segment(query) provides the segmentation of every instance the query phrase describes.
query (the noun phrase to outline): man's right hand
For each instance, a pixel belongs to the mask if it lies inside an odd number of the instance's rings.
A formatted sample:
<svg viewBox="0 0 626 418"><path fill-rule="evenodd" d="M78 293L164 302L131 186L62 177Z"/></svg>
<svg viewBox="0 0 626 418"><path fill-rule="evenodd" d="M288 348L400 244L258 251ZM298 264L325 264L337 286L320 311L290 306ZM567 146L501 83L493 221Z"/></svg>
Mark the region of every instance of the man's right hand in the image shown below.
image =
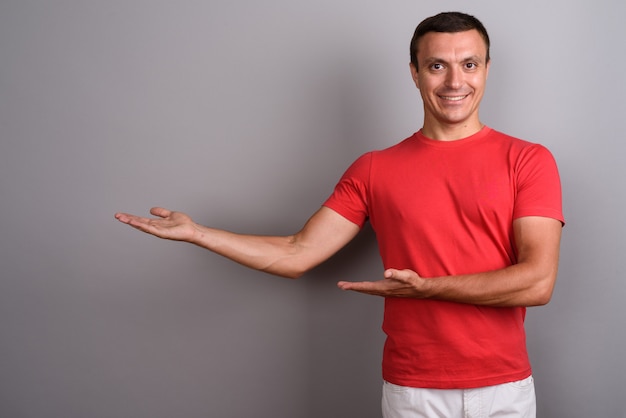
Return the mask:
<svg viewBox="0 0 626 418"><path fill-rule="evenodd" d="M149 212L157 218L147 218L125 213L116 213L115 218L121 222L129 225L141 231L151 234L160 238L181 241L193 242L194 238L197 233L196 225L189 216L181 212L175 212L164 208L154 207Z"/></svg>
<svg viewBox="0 0 626 418"><path fill-rule="evenodd" d="M153 208L149 212L157 218L147 218L124 213L117 213L114 218L141 231L166 239L190 242L248 267L283 277L297 278L313 267L326 260L351 240L361 228L328 207L321 207L306 223L302 230L291 236L268 236L240 234L204 226L196 223L184 213L171 211L163 208Z"/></svg>

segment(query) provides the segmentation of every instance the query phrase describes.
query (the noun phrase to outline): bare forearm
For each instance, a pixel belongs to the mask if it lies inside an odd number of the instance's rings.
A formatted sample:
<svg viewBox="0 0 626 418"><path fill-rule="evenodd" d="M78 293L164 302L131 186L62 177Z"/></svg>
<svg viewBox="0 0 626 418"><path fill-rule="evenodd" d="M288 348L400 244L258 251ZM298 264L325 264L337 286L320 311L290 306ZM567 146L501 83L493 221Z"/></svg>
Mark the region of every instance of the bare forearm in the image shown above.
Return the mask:
<svg viewBox="0 0 626 418"><path fill-rule="evenodd" d="M154 218L143 217L121 212L114 215L117 220L143 232L165 239L190 242L248 267L276 275L292 278L296 278L334 254L358 233L359 227L328 208L323 207L312 216L298 233L288 236L271 236L245 235L203 226L194 222L188 215L155 206L150 211Z"/></svg>
<svg viewBox="0 0 626 418"><path fill-rule="evenodd" d="M559 220L537 217L527 217L516 220L513 224L518 252L518 259L516 264L497 270L464 275L429 278L422 278L415 271L407 269L387 269L384 273L384 279L373 282L359 282L353 283L344 281L337 283L341 289L388 297L401 297L444 300L479 305L502 306L531 306L547 304L550 300L556 279L558 267L560 238L562 225Z"/></svg>
<svg viewBox="0 0 626 418"><path fill-rule="evenodd" d="M544 305L549 302L553 290L557 272L555 267L538 268L532 265L521 263L499 270L474 274L424 279L422 283L424 296L431 299L445 300L479 305L500 306L529 306Z"/></svg>
<svg viewBox="0 0 626 418"><path fill-rule="evenodd" d="M238 234L222 230L196 225L197 232L189 242L209 250L247 267L284 277L296 278L312 267L301 254L295 236L262 236Z"/></svg>
<svg viewBox="0 0 626 418"><path fill-rule="evenodd" d="M328 208L321 207L306 223L298 233L288 236L268 236L244 235L196 225L192 242L246 266L272 274L296 279L310 269L329 258L354 237L359 232L359 227Z"/></svg>
<svg viewBox="0 0 626 418"><path fill-rule="evenodd" d="M121 222L129 225L139 230L164 239L189 242L214 252L251 268L282 276L295 278L314 265L315 261L319 262L325 254L323 251L302 251L307 248L306 241L303 245L298 238L303 234L285 237L245 235L233 233L218 229L210 228L197 224L186 214L156 207L149 212L156 218L149 218L123 213L118 213L114 216Z"/></svg>
<svg viewBox="0 0 626 418"><path fill-rule="evenodd" d="M428 278L422 278L414 271L406 269L385 269L383 280L371 282L352 282L342 281L337 284L342 290L350 290L377 296L440 300L478 305L502 307L513 306L533 306L546 304L550 299L556 277L556 267L539 267L530 263L521 263L499 270L474 274Z"/></svg>

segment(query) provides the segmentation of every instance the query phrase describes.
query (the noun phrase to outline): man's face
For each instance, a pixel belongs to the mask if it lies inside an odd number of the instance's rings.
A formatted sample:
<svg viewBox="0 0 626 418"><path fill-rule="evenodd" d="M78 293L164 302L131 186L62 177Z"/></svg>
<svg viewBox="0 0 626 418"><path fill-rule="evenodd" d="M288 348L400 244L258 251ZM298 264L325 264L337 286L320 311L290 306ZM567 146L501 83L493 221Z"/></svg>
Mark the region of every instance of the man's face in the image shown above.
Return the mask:
<svg viewBox="0 0 626 418"><path fill-rule="evenodd" d="M432 135L458 128L474 133L481 127L478 117L478 108L483 95L488 74L489 64L486 60L487 46L477 30L472 30L456 33L428 33L421 38L418 45L418 69L411 64L411 70L414 81L420 91L424 104L425 115L424 128Z"/></svg>

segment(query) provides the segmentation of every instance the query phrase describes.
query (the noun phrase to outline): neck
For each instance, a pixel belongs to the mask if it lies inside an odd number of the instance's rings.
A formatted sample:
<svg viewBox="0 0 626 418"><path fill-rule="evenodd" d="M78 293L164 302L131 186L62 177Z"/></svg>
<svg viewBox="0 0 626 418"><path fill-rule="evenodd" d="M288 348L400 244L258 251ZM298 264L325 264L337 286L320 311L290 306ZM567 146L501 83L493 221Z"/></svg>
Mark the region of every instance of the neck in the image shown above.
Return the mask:
<svg viewBox="0 0 626 418"><path fill-rule="evenodd" d="M426 119L421 132L426 136L432 139L442 141L453 141L469 137L480 131L485 126L478 120L471 122L467 121L457 124L451 124L429 123Z"/></svg>

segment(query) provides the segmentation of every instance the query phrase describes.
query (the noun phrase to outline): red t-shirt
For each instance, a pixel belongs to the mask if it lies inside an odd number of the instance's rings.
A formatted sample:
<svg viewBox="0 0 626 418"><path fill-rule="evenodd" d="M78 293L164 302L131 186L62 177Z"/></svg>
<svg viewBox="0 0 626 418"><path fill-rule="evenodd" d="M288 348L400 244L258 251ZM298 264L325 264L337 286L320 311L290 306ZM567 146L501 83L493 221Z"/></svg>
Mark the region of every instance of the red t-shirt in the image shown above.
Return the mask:
<svg viewBox="0 0 626 418"><path fill-rule="evenodd" d="M517 139L486 127L471 137L448 142L429 139L419 132L390 148L365 154L355 161L343 176L325 205L361 227L369 219L376 234L384 268L411 269L426 278L482 272L504 268L516 262L512 224L514 219L526 216L544 216L563 221L559 175L554 159L545 147ZM525 307L501 308L432 300L386 298L383 329L387 336L383 356L383 378L392 383L405 386L436 388L469 388L493 385L523 379L531 374L526 348L524 327Z"/></svg>

